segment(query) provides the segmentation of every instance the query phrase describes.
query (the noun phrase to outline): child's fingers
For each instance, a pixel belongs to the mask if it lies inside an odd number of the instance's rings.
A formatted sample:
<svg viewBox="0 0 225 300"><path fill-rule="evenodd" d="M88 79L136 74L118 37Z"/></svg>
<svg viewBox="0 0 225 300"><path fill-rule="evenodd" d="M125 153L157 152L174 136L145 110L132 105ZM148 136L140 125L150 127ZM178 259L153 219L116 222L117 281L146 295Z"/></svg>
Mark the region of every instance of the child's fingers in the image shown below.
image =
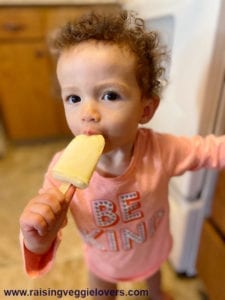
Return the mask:
<svg viewBox="0 0 225 300"><path fill-rule="evenodd" d="M61 214L59 213L61 212L63 205L63 201L61 197L59 198L58 198L51 194L47 193L38 196L32 200L31 201L28 205L28 208L34 205L35 204L43 204L49 206L49 207L55 215Z"/></svg>
<svg viewBox="0 0 225 300"><path fill-rule="evenodd" d="M41 236L43 236L49 232L49 231L59 229L62 225L64 223L69 205L75 191L74 187L71 185L65 195L60 192L57 188L52 188L46 191L32 199L24 210L21 216L20 223L22 230L30 233L35 231Z"/></svg>
<svg viewBox="0 0 225 300"><path fill-rule="evenodd" d="M46 197L50 198L50 202L52 199L56 199L60 204L63 204L65 201L65 195L62 193L61 192L57 187L52 187L54 188L44 189L39 190L39 196Z"/></svg>
<svg viewBox="0 0 225 300"><path fill-rule="evenodd" d="M66 193L65 194L65 199L68 205L70 203L76 190L76 187L72 185L70 185L70 186Z"/></svg>
<svg viewBox="0 0 225 300"><path fill-rule="evenodd" d="M31 227L36 230L42 235L53 227L58 222L60 222L60 215L64 214L65 208L65 201L64 196L57 192L51 191L51 192L40 195L37 196L30 201L21 216L21 226L27 230L32 230Z"/></svg>
<svg viewBox="0 0 225 300"><path fill-rule="evenodd" d="M56 223L58 214L55 214L50 205L42 203L35 203L29 208L29 212L34 215L37 215L44 219L47 224L47 225L49 229Z"/></svg>
<svg viewBox="0 0 225 300"><path fill-rule="evenodd" d="M76 187L72 185L70 185L66 193L64 194L57 188L52 188L45 190L41 189L39 192L39 194L43 196L44 195L52 195L54 200L54 198L58 200L60 204L69 204L72 199L73 196L75 191L76 191Z"/></svg>
<svg viewBox="0 0 225 300"><path fill-rule="evenodd" d="M35 232L37 232L40 236L44 236L47 233L48 229L48 225L45 219L39 214L30 212L30 211L25 210L21 216L20 221L20 227L23 233L26 235L26 233L31 234Z"/></svg>
<svg viewBox="0 0 225 300"><path fill-rule="evenodd" d="M68 224L68 220L67 215L64 219L63 224L62 222L61 228L63 228Z"/></svg>

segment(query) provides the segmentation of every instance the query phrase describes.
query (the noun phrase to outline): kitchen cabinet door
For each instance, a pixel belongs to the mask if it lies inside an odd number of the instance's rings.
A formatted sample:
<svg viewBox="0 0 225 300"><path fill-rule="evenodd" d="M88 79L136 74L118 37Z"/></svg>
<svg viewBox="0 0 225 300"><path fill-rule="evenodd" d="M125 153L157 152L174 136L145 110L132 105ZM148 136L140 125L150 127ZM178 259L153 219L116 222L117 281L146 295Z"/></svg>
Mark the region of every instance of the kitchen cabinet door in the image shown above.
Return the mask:
<svg viewBox="0 0 225 300"><path fill-rule="evenodd" d="M63 107L60 99L59 90L56 86L55 71L49 54L43 41L35 40L24 41L20 39L19 41L9 41L0 44L0 108L7 136L13 140L30 140L40 138L46 138L64 135L68 135L69 131L67 128L63 111Z"/></svg>

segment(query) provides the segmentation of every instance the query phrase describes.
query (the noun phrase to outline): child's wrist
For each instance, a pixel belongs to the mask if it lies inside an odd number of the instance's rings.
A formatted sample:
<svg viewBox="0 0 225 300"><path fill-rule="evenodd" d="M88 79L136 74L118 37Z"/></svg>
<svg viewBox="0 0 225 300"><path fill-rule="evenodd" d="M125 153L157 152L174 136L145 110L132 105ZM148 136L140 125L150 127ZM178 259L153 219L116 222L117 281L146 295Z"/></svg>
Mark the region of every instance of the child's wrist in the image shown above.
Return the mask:
<svg viewBox="0 0 225 300"><path fill-rule="evenodd" d="M50 249L54 243L54 241L47 245L37 245L35 246L31 245L24 240L24 246L28 251L33 253L34 254L39 255L43 255L47 253Z"/></svg>

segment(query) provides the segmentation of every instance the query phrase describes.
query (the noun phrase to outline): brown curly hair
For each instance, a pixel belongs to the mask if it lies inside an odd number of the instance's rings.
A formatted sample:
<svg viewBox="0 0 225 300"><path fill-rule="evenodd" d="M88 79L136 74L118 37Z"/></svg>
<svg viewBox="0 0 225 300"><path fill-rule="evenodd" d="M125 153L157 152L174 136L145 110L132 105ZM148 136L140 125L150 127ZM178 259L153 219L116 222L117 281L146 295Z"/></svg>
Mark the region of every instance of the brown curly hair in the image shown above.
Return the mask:
<svg viewBox="0 0 225 300"><path fill-rule="evenodd" d="M60 28L51 41L51 48L58 57L62 51L83 41L92 40L102 41L119 45L120 46L125 47L135 55L136 59L136 78L143 95L149 98L160 94L161 88L161 79L165 70L162 63L167 56L165 48L160 45L158 32L152 31L146 31L143 19L136 17L135 13L122 10L118 12L109 14L105 14L94 12L84 15L80 19L76 19L67 23L62 27Z"/></svg>

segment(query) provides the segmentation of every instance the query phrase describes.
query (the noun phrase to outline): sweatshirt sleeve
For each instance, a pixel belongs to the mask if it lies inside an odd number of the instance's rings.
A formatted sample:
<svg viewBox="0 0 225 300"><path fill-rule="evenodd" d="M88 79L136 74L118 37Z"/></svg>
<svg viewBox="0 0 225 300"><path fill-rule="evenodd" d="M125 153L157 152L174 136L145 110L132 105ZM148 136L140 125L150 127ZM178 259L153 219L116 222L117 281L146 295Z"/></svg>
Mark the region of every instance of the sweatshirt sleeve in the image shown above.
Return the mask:
<svg viewBox="0 0 225 300"><path fill-rule="evenodd" d="M218 137L211 135L204 137L199 136L195 136L191 138L185 137L177 137L172 135L166 134L158 134L158 140L157 145L162 161L164 164L164 168L168 173L170 177L175 176L182 175L186 171L194 171L203 168L220 169L225 168L225 135Z"/></svg>
<svg viewBox="0 0 225 300"><path fill-rule="evenodd" d="M51 268L53 264L57 249L59 246L60 242L62 238L62 230L60 230L54 242L51 247L48 251L47 253L41 255L33 253L26 248L24 244L23 237L22 233L20 231L20 245L23 259L24 267L25 271L29 277L34 278L43 275L48 272ZM45 175L45 176L42 188L40 190L44 190L52 187L53 186L59 186L60 183L54 180L50 175L52 167L56 162L60 154L61 153L57 153L53 158L51 162Z"/></svg>
<svg viewBox="0 0 225 300"><path fill-rule="evenodd" d="M33 253L26 248L23 241L23 237L21 231L20 234L20 243L23 260L24 266L25 271L30 278L36 278L45 274L50 270L53 264L57 249L60 243L61 239L61 232L60 230L56 239L49 250L44 254L41 255Z"/></svg>

